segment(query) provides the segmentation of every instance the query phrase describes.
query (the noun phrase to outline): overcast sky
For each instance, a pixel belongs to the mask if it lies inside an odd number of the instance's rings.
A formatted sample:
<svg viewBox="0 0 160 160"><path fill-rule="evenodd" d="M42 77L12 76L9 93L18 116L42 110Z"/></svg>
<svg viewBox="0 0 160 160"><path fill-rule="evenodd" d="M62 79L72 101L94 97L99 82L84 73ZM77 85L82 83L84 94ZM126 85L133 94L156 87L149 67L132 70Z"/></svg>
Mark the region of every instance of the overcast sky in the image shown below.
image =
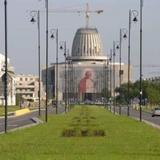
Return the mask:
<svg viewBox="0 0 160 160"><path fill-rule="evenodd" d="M16 73L33 74L37 74L37 26L36 24L31 24L30 21L31 16L29 10L45 10L45 0L8 0L8 55ZM91 10L103 9L105 13L98 15L92 13L90 20L90 26L97 27L100 33L103 43L104 55L108 55L112 46L113 40L118 41L119 39L119 32L120 28L128 28L128 13L129 9L137 10L139 11L140 0L67 0L49 0L49 9L74 10L80 10L85 9L85 5L88 1ZM143 66L144 64L143 73L143 78L156 76L160 76L160 22L159 18L160 12L160 0L144 0L143 17ZM84 14L70 13L49 13L49 31L53 28L59 28L59 39L63 41L67 40L67 46L71 51L71 47L74 35L77 29L85 26L85 18ZM131 54L131 62L133 66L134 75L133 78L138 80L139 76L139 22L136 24L132 23ZM0 53L4 53L4 0L0 1ZM42 66L45 66L45 13L41 12L41 44ZM49 63L55 62L55 41L49 39ZM122 45L122 61L127 63L127 40L123 40ZM59 56L61 61L63 61L63 55L60 51ZM118 59L118 53L117 55L117 61Z"/></svg>

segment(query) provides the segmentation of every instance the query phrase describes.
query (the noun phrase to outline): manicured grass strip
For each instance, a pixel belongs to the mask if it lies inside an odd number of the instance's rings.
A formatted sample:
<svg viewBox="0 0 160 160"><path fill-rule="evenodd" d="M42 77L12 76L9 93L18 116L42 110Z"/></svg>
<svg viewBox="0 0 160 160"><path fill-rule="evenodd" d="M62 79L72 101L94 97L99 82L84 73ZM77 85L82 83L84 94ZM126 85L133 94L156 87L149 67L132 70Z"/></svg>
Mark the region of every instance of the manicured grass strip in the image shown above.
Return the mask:
<svg viewBox="0 0 160 160"><path fill-rule="evenodd" d="M104 109L96 107L90 107L93 117L96 117L97 123L105 129L106 136L102 137L62 137L61 134L63 129L69 125L73 117L77 116L80 108L77 107L69 113L65 115L54 115L49 117L47 124L44 124L12 133L5 135L0 135L0 159L7 160L160 160L160 130L152 128L143 123L124 117L120 116L116 116L109 112Z"/></svg>
<svg viewBox="0 0 160 160"><path fill-rule="evenodd" d="M86 106L82 106L77 112L76 116L73 117L70 123L67 128L63 130L62 135L62 136L67 137L78 137L83 136L81 137L88 136L105 136L105 132L100 126L97 122L98 121L95 116L92 116L92 109L90 107Z"/></svg>

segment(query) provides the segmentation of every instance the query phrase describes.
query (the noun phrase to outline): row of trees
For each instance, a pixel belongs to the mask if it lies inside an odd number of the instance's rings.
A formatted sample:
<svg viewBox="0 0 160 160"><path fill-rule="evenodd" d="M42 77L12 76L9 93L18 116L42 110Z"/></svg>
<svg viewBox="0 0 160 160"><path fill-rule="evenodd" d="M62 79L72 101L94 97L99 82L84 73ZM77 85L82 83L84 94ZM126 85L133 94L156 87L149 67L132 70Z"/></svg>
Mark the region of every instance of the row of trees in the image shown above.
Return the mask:
<svg viewBox="0 0 160 160"><path fill-rule="evenodd" d="M141 101L145 104L148 103L152 105L156 105L160 104L160 82L156 81L152 81L144 80L142 83L142 90L143 92L142 97L143 101ZM128 94L128 84L122 84L121 87L116 88L115 90L118 95L116 98L118 102L123 103L127 103L128 101L130 102L134 99L138 98L139 99L140 92L139 89L139 81L134 82L136 83L130 83L129 86L129 97Z"/></svg>

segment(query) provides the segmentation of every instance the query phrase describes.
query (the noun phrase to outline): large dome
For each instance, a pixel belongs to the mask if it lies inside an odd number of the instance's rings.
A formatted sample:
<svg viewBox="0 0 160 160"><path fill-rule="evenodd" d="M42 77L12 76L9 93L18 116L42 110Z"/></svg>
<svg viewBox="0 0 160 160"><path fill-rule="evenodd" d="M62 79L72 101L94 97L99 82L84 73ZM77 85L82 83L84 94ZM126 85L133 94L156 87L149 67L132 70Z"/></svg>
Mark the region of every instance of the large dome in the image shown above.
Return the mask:
<svg viewBox="0 0 160 160"><path fill-rule="evenodd" d="M101 41L100 36L97 29L95 28L81 28L79 29L78 29L75 35L72 46L72 52L71 59L74 60L104 60L104 56L102 56L102 45ZM106 60L106 57L105 58Z"/></svg>

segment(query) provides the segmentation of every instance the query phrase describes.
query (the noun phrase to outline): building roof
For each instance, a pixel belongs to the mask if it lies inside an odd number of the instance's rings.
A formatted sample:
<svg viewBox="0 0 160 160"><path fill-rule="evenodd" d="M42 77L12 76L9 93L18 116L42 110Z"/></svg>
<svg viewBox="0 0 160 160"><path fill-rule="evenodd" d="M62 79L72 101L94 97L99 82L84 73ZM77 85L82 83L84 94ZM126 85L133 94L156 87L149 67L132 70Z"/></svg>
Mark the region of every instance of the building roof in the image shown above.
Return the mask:
<svg viewBox="0 0 160 160"><path fill-rule="evenodd" d="M103 56L102 44L100 36L97 29L95 28L79 28L76 33L73 41L72 48L72 53L70 59L78 61L78 60L82 61L83 60L94 60L103 61L107 59L107 57L105 56Z"/></svg>

